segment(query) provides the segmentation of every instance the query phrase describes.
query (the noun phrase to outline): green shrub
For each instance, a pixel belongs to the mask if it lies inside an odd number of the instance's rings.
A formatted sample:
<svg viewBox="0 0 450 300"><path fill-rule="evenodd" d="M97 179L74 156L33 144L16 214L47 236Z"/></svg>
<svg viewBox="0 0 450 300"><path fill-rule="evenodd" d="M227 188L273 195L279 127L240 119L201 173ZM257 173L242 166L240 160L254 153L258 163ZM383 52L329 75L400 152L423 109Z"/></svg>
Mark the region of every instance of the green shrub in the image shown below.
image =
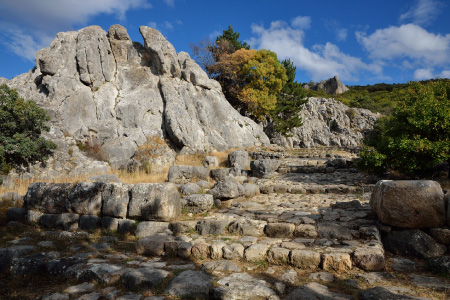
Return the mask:
<svg viewBox="0 0 450 300"><path fill-rule="evenodd" d="M38 161L44 162L55 148L58 146L40 136L42 131L47 131L50 129L45 124L50 120L45 111L37 106L33 101L27 101L20 97L16 91L4 84L0 86L0 163L2 173L6 173L11 168L16 168L20 166L26 166L30 163Z"/></svg>
<svg viewBox="0 0 450 300"><path fill-rule="evenodd" d="M414 176L427 176L436 164L450 160L450 80L439 80L425 83L411 82L408 87L407 92L398 103L393 112L392 116L379 119L376 124L373 132L365 141L368 146L374 147L374 150L362 150L361 155L360 168L375 173L383 168L395 170L405 175Z"/></svg>

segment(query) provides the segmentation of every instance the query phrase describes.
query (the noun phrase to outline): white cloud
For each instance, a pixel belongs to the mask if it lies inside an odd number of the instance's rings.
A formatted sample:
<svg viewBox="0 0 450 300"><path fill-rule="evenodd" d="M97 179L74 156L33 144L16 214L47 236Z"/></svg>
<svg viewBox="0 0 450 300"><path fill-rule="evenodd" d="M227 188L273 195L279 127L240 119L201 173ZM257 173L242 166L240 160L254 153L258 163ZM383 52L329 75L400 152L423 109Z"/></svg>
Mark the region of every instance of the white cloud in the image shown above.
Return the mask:
<svg viewBox="0 0 450 300"><path fill-rule="evenodd" d="M400 22L411 22L420 25L426 25L432 22L439 12L440 3L436 1L432 0L416 0L414 5L406 12L402 14L399 19Z"/></svg>
<svg viewBox="0 0 450 300"><path fill-rule="evenodd" d="M358 41L369 53L372 58L384 60L391 60L399 58L408 58L413 60L417 63L425 65L426 64L436 65L448 62L450 57L450 34L443 36L439 34L434 34L427 31L421 27L413 24L407 24L399 27L393 26L388 28L376 30L373 34L367 36L365 33L357 32L356 35Z"/></svg>
<svg viewBox="0 0 450 300"><path fill-rule="evenodd" d="M336 29L336 37L337 41L345 41L347 37L347 29L343 28L340 28Z"/></svg>
<svg viewBox="0 0 450 300"><path fill-rule="evenodd" d="M147 27L148 26L152 28L156 29L162 32L163 31L171 30L175 28L174 27L173 23L169 22L170 21L165 21L161 23L153 22L155 21L151 21L147 23ZM178 21L176 24L179 25Z"/></svg>
<svg viewBox="0 0 450 300"><path fill-rule="evenodd" d="M253 38L249 40L250 44L254 47L260 49L268 49L277 53L279 60L290 58L298 69L306 71L313 81L327 79L337 74L343 80L354 81L358 81L358 74L362 71L379 75L382 71L381 66L364 64L358 57L353 57L344 53L335 45L331 43L327 43L324 45L317 45L310 49L306 48L303 43L303 39L305 34L303 30L289 27L286 23L279 21L271 22L271 27L267 29L260 25L252 25Z"/></svg>
<svg viewBox="0 0 450 300"><path fill-rule="evenodd" d="M29 60L34 61L36 51L49 45L53 38L47 35L42 35L36 38L26 33L22 30L16 26L12 25L8 23L0 23L0 44L4 46L17 55Z"/></svg>
<svg viewBox="0 0 450 300"><path fill-rule="evenodd" d="M450 80L450 70L444 70L440 73L439 77L442 78L449 78Z"/></svg>
<svg viewBox="0 0 450 300"><path fill-rule="evenodd" d="M174 7L175 1L176 0L164 0L165 3L169 6Z"/></svg>
<svg viewBox="0 0 450 300"><path fill-rule="evenodd" d="M295 18L291 21L291 23L292 27L300 29L309 29L311 25L311 18L308 16L299 16Z"/></svg>
<svg viewBox="0 0 450 300"><path fill-rule="evenodd" d="M57 33L61 31L72 30L75 25L84 25L93 17L99 14L111 14L116 16L119 20L124 21L127 10L139 8L149 8L150 6L146 0L130 0L126 1L118 0L48 0L44 1L28 0L12 1L4 0L0 0L0 19L4 20L1 25L0 40L2 44L18 55L31 60L34 55L35 50L47 46Z"/></svg>
<svg viewBox="0 0 450 300"><path fill-rule="evenodd" d="M414 79L419 80L423 80L430 79L434 77L433 74L434 70L429 68L425 69L419 69L415 70L414 75Z"/></svg>

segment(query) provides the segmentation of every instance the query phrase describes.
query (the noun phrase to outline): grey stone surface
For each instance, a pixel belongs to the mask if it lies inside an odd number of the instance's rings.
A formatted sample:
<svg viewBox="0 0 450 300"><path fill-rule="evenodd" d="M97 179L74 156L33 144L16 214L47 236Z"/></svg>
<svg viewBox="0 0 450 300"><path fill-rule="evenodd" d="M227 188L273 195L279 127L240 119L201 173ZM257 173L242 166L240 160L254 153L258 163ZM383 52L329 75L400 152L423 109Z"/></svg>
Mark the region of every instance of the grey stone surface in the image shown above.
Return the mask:
<svg viewBox="0 0 450 300"><path fill-rule="evenodd" d="M194 271L188 270L181 273L173 279L168 287L165 292L170 295L175 296L182 298L192 299L208 299L209 291L212 285L213 278L205 273L201 271Z"/></svg>
<svg viewBox="0 0 450 300"><path fill-rule="evenodd" d="M165 278L169 276L169 272L164 270L151 268L140 268L136 269L132 269L122 274L120 278L121 283L125 285L129 289L134 291L139 290L149 290L160 285Z"/></svg>
<svg viewBox="0 0 450 300"><path fill-rule="evenodd" d="M200 186L195 183L185 183L187 184L183 184L180 188L180 193L184 195L189 195L198 193L201 189Z"/></svg>
<svg viewBox="0 0 450 300"><path fill-rule="evenodd" d="M73 213L65 213L63 214L59 214L55 223L55 227L59 229L62 229L66 231L74 231L78 229L78 223L80 216L80 215Z"/></svg>
<svg viewBox="0 0 450 300"><path fill-rule="evenodd" d="M235 263L233 261L227 260L213 260L208 262L207 262L202 265L202 270L212 271L221 272L241 272L241 268Z"/></svg>
<svg viewBox="0 0 450 300"><path fill-rule="evenodd" d="M237 181L233 178L229 176L227 176L224 180L217 182L208 193L209 194L213 195L215 199L225 200L239 197L240 195Z"/></svg>
<svg viewBox="0 0 450 300"><path fill-rule="evenodd" d="M250 275L246 273L234 273L218 281L217 285L214 289L214 298L223 300L242 299L254 300L261 299L265 299L274 300L279 299L275 292L269 287L268 283L262 280L254 278Z"/></svg>
<svg viewBox="0 0 450 300"><path fill-rule="evenodd" d="M380 221L384 224L397 227L411 229L441 227L446 223L446 204L444 199L444 195L439 183L429 180L402 180L398 181L379 181L376 185L371 197L370 204L372 209L377 215Z"/></svg>
<svg viewBox="0 0 450 300"><path fill-rule="evenodd" d="M360 293L361 300L383 300L387 299L398 300L411 300L415 299L428 300L431 298L420 297L416 297L410 296L414 292L408 289L400 287L383 287L379 286L365 290Z"/></svg>
<svg viewBox="0 0 450 300"><path fill-rule="evenodd" d="M317 224L318 230L319 235L322 237L331 239L344 240L349 240L353 239L353 238L349 230L341 225L329 222L322 222Z"/></svg>
<svg viewBox="0 0 450 300"><path fill-rule="evenodd" d="M200 213L205 212L212 208L214 204L214 199L213 195L207 194L194 194L185 197L182 199L183 205L184 208L188 211L194 213Z"/></svg>
<svg viewBox="0 0 450 300"><path fill-rule="evenodd" d="M317 283L313 282L297 288L286 296L285 300L307 300L311 299L324 300L348 300L353 299L353 297L345 295L334 293L329 291L327 286Z"/></svg>
<svg viewBox="0 0 450 300"><path fill-rule="evenodd" d="M234 168L234 169L243 170L248 168L250 164L250 160L248 152L244 150L236 150L231 152L228 156L229 167Z"/></svg>
<svg viewBox="0 0 450 300"><path fill-rule="evenodd" d="M170 236L164 235L155 235L151 236L148 236L138 240L136 243L136 251L138 254L152 256L159 256L163 254L164 252L164 244L169 241L171 241L174 239Z"/></svg>
<svg viewBox="0 0 450 300"><path fill-rule="evenodd" d="M438 243L434 240L428 235L424 232L418 229L412 229L414 230L393 231L388 234L383 240L384 247L388 251L398 255L403 255L412 256L420 258L429 258L438 257L444 254L447 250L445 246Z"/></svg>
<svg viewBox="0 0 450 300"><path fill-rule="evenodd" d="M131 190L131 199L128 208L128 216L131 218L138 218L148 220L170 221L177 218L181 213L181 202L178 190L175 184L171 183L141 183L135 185Z"/></svg>
<svg viewBox="0 0 450 300"><path fill-rule="evenodd" d="M127 218L127 211L130 195L129 196L132 185L113 182L115 183L107 183L104 187L102 194L102 212L103 216L107 216L119 218Z"/></svg>
<svg viewBox="0 0 450 300"><path fill-rule="evenodd" d="M226 227L230 222L226 220L202 220L204 221L200 221L197 225L196 228L200 235L209 235L207 234L216 235L221 235L225 234L225 231Z"/></svg>
<svg viewBox="0 0 450 300"><path fill-rule="evenodd" d="M159 222L147 221L145 222L140 222L137 226L135 233L136 238L143 238L143 237L155 235L159 233L164 233L165 230L169 228L169 223L167 222Z"/></svg>
<svg viewBox="0 0 450 300"><path fill-rule="evenodd" d="M68 196L68 200L70 207L69 211L75 213L83 215L86 214L92 215L96 215L100 214L102 206L102 192L104 188L105 184L98 182L80 182L69 192Z"/></svg>
<svg viewBox="0 0 450 300"><path fill-rule="evenodd" d="M217 157L215 156L206 156L204 162L204 167L209 168L215 168L219 166L219 162Z"/></svg>
<svg viewBox="0 0 450 300"><path fill-rule="evenodd" d="M278 169L280 163L278 160L270 159L258 159L260 160L255 160L250 163L250 166L253 173L253 176L261 178L272 176L274 172Z"/></svg>

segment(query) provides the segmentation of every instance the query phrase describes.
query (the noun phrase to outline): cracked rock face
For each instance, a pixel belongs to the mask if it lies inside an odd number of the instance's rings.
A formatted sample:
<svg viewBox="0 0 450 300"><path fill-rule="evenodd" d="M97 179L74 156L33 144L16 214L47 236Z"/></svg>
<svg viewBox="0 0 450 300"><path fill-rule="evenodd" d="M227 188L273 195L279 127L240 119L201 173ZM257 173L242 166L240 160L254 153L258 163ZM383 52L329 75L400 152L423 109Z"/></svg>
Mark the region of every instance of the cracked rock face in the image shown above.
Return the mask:
<svg viewBox="0 0 450 300"><path fill-rule="evenodd" d="M373 129L374 123L381 115L373 113L367 109L351 108L340 102L333 99L318 98L310 97L308 101L304 106L301 112L303 123L302 127L292 128L292 137L284 137L277 133L272 132L269 134L273 143L286 147L298 147L311 148L323 146L353 147L361 145L365 136L365 132Z"/></svg>
<svg viewBox="0 0 450 300"><path fill-rule="evenodd" d="M51 131L45 135L61 146L67 145L67 138L82 142L94 139L100 145L104 157L115 168L124 167L133 156L138 146L143 145L149 137L157 136L168 140L169 146L184 153L200 151L223 150L235 147L246 147L270 142L260 126L239 114L226 100L218 83L210 79L196 63L184 52L177 53L172 45L155 29L141 26L140 31L144 40L144 45L131 41L125 28L119 25L112 25L107 34L100 26L91 26L78 31L59 33L50 46L36 52L36 68L9 81L2 78L0 82L16 89L23 98L33 100L41 107L47 110L51 118Z"/></svg>

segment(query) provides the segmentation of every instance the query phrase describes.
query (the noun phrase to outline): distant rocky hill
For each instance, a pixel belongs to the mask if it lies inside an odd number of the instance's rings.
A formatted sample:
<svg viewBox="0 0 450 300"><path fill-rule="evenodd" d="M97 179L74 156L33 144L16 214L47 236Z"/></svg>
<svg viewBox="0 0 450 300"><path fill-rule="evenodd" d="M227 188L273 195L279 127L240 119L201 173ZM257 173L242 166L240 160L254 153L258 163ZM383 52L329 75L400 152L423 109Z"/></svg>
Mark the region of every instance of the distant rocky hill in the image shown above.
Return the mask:
<svg viewBox="0 0 450 300"><path fill-rule="evenodd" d="M184 52L177 53L172 45L157 30L143 26L139 27L145 44L131 41L126 29L119 25L113 25L107 33L98 26L92 26L76 31L59 33L50 46L36 52L36 66L30 71L10 80L0 79L0 84L5 83L16 89L23 98L33 100L51 115L51 131L46 135L59 145L59 165L65 163L75 156L78 167L84 163L87 171L94 172L91 161L83 159L83 154L76 149L75 144L93 143L113 168L124 167L133 156L138 146L143 145L148 137L156 136L168 141L168 151L179 151L183 153L199 151L224 150L229 148L268 144L269 140L260 126L248 118L242 116L226 101L218 82L209 79L205 72ZM98 170L103 170L106 165L101 165Z"/></svg>
<svg viewBox="0 0 450 300"><path fill-rule="evenodd" d="M361 145L365 132L372 129L375 122L381 115L373 113L367 109L350 108L342 103L333 99L318 98L310 97L308 102L305 105L301 113L303 121L303 127L293 128L291 137L286 138L277 133L270 134L272 142L287 147L304 147L308 148L322 146L353 147Z"/></svg>
<svg viewBox="0 0 450 300"><path fill-rule="evenodd" d="M335 77L326 80L322 80L322 81L313 85L309 85L307 84L303 85L303 88L312 90L317 91L325 91L326 94L331 95L336 95L344 93L350 89L342 83L337 76L333 76Z"/></svg>

